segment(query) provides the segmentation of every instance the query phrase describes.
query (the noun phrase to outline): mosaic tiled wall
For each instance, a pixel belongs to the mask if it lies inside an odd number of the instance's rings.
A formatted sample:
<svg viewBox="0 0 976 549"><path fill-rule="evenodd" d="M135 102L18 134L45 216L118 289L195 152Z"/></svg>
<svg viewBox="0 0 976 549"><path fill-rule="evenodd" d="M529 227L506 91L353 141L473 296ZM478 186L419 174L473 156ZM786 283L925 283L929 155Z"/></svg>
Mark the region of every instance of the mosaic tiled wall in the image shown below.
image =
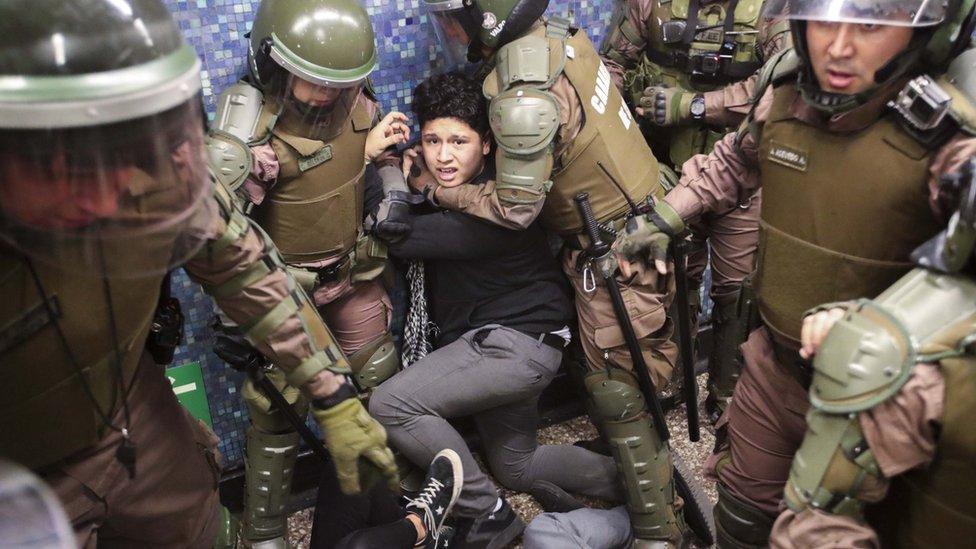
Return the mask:
<svg viewBox="0 0 976 549"><path fill-rule="evenodd" d="M373 22L379 55L379 69L374 75L374 84L384 109L409 111L409 92L424 78L430 74L431 64L437 57L437 43L420 0L362 0ZM217 96L240 76L244 68L246 40L243 35L248 31L260 1L254 0L164 0L173 12L182 31L203 59L204 92L207 109L212 114ZM186 345L177 353L176 364L196 361L201 363L208 392L215 430L221 438L221 449L231 466L241 463L246 412L241 406L238 391L242 376L228 368L210 352L211 331L208 325L214 306L181 272L174 280L174 292L181 300L188 319ZM560 15L572 13L577 23L598 44L607 26L615 0L552 0L548 13Z"/></svg>

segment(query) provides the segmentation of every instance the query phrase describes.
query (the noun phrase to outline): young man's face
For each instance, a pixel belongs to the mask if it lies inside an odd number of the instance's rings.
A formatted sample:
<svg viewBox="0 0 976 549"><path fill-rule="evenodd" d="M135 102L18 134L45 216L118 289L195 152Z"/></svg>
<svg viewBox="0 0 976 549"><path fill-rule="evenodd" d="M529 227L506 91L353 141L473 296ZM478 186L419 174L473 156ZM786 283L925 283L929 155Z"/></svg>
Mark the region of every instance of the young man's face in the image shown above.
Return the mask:
<svg viewBox="0 0 976 549"><path fill-rule="evenodd" d="M135 168L131 166L120 166L107 169L80 169L69 166L63 155L52 159L48 170L39 170L37 164L26 160L14 154L2 154L0 158L0 177L5 181L0 186L0 207L5 215L20 225L42 230L67 230L83 228L96 222L115 216L119 209L121 197L131 183Z"/></svg>
<svg viewBox="0 0 976 549"><path fill-rule="evenodd" d="M445 117L426 121L421 129L422 150L427 167L441 186L454 187L466 183L478 175L482 170L486 156L490 150L490 143L482 138L471 126L459 119Z"/></svg>
<svg viewBox="0 0 976 549"><path fill-rule="evenodd" d="M809 21L806 25L806 36L812 68L821 89L827 92L850 95L869 90L875 83L874 77L876 72L907 47L912 37L913 29L909 27L871 24L840 23Z"/></svg>

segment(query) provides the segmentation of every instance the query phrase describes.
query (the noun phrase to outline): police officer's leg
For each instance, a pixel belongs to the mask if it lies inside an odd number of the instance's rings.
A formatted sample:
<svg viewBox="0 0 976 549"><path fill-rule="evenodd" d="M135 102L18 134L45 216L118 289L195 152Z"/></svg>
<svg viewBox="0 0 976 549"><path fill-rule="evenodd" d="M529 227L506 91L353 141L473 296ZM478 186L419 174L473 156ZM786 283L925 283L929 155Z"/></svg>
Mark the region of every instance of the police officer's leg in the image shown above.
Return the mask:
<svg viewBox="0 0 976 549"><path fill-rule="evenodd" d="M586 376L585 385L597 414L597 420L606 436L623 481L627 507L635 537L639 540L659 542L662 547L669 542L678 544L685 529L683 520L675 508L675 492L669 448L654 429L648 414L646 404L633 374L621 369L611 368L606 370L592 372Z"/></svg>
<svg viewBox="0 0 976 549"><path fill-rule="evenodd" d="M801 442L805 431L804 417L808 407L806 392L803 387L774 356L770 337L764 328L753 332L743 346L744 368L729 407L717 426L716 452L710 457L706 467L707 474L719 482L719 499L714 511L718 547L726 548L748 548L765 546L781 500L793 457Z"/></svg>
<svg viewBox="0 0 976 549"><path fill-rule="evenodd" d="M285 547L287 526L285 508L290 491L292 477L299 447L300 436L280 411L274 409L268 397L248 379L241 390L250 414L251 424L247 432L245 468L246 487L243 538L248 543L255 547ZM308 403L297 389L287 385L280 371L273 369L266 375L280 389L299 417L304 418L308 411Z"/></svg>
<svg viewBox="0 0 976 549"><path fill-rule="evenodd" d="M709 380L706 407L713 424L727 407L742 368L742 361L739 346L744 342L749 330L748 323L750 304L739 301L743 281L754 269L759 237L759 220L762 195L758 192L743 205L708 219L712 280L710 294L714 304L711 317L713 345L708 361Z"/></svg>

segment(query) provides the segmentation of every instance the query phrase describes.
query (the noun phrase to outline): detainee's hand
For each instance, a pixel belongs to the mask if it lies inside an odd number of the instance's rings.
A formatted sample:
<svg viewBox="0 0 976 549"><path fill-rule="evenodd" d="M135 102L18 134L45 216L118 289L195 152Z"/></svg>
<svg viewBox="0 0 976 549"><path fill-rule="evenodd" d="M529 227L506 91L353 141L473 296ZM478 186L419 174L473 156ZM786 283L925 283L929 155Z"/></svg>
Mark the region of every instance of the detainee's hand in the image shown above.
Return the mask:
<svg viewBox="0 0 976 549"><path fill-rule="evenodd" d="M386 430L375 419L370 416L358 398L349 398L327 409L318 409L313 406L312 413L322 429L326 445L334 462L341 491L346 494L357 494L361 492L372 472L373 467L385 478L390 489L396 493L399 489L399 481L393 455L387 444Z"/></svg>
<svg viewBox="0 0 976 549"><path fill-rule="evenodd" d="M372 128L367 136L365 150L365 162L373 162L385 150L389 147L408 141L410 136L409 118L404 114L393 110L385 116L377 125Z"/></svg>
<svg viewBox="0 0 976 549"><path fill-rule="evenodd" d="M800 356L805 359L810 359L817 351L825 339L830 330L845 314L846 310L842 308L833 308L827 310L818 312L804 317L801 332L801 348L799 352Z"/></svg>

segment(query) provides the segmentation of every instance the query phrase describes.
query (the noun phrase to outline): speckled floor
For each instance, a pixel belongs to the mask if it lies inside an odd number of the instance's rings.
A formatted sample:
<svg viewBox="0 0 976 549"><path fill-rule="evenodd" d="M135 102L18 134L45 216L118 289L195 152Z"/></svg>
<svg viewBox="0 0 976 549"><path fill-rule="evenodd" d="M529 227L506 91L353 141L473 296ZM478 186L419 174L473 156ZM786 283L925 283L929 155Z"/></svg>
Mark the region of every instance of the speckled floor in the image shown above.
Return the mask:
<svg viewBox="0 0 976 549"><path fill-rule="evenodd" d="M704 418L701 424L701 440L697 443L690 443L688 437L684 406L667 413L667 421L672 434L671 444L673 452L679 455L693 472L713 504L717 497L714 484L703 477L702 467L714 444L714 431ZM577 441L595 438L597 434L592 424L584 417L579 417L572 420L551 426L539 431L539 439L542 444L571 444ZM289 519L289 540L293 547L303 549L309 547L311 528L311 509L293 514ZM526 523L543 511L530 495L503 490L504 494L512 506ZM700 399L704 400L706 376L702 375L698 378ZM518 541L510 547L520 549L521 545ZM704 417L704 405L700 402L701 413Z"/></svg>

